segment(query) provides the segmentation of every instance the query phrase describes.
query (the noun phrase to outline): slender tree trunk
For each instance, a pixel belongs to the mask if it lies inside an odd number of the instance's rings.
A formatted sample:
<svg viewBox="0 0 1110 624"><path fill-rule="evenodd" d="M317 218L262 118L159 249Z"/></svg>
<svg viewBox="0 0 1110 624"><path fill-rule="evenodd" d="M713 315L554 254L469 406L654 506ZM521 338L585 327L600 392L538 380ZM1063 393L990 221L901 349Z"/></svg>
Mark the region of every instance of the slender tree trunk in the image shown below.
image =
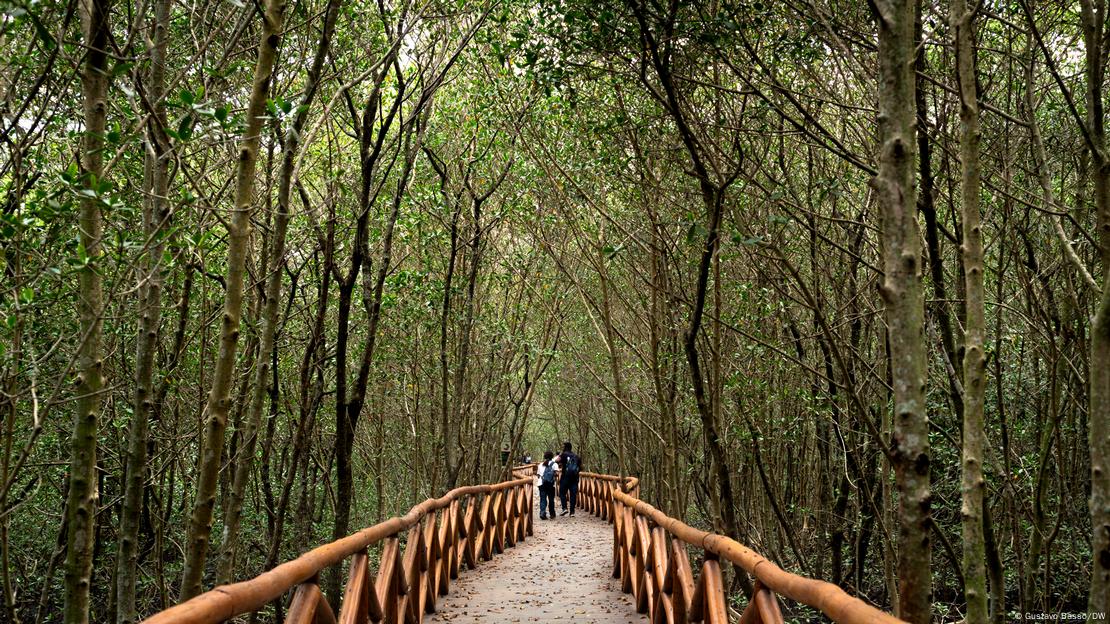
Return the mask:
<svg viewBox="0 0 1110 624"><path fill-rule="evenodd" d="M1087 122L1092 160L1098 238L1102 268L1102 289L1091 327L1090 390L1090 408L1088 420L1088 437L1091 471L1090 511L1092 520L1092 571L1088 610L1105 616L1110 610L1110 156L1107 152L1103 98L1105 71L1104 39L1106 35L1107 6L1105 0L1081 0L1081 17L1086 57L1086 96Z"/></svg>
<svg viewBox="0 0 1110 624"><path fill-rule="evenodd" d="M94 547L96 539L95 521L98 503L97 456L98 419L102 401L102 356L101 351L103 302L99 262L101 254L102 220L99 197L82 198L79 215L79 244L83 247L86 262L79 272L78 308L81 334L77 355L78 372L66 511L67 533L66 543L64 621L68 624L89 622L90 595ZM109 37L109 0L82 0L80 6L85 44L87 48L82 78L84 117L84 133L80 166L87 186L98 195L103 169L102 144L106 124L108 76L106 51Z"/></svg>
<svg viewBox="0 0 1110 624"><path fill-rule="evenodd" d="M697 274L693 304L684 338L684 349L693 387L695 400L717 485L712 501L723 532L734 539L739 538L739 526L736 516L731 477L732 471L721 435L721 426L717 419L711 391L707 391L698 342L703 322L710 271L718 246L725 191L739 173L738 168L717 182L710 172L710 162L683 109L671 66L674 40L665 33L673 33L675 16L673 11L667 15L660 26L665 35L661 40L648 22L652 17L646 4L635 0L629 0L628 4L637 21L641 41L660 84L662 92L649 88L675 124L692 166L692 174L697 180L708 226ZM743 572L738 577L746 594L751 595L750 581ZM742 162L742 154L736 154Z"/></svg>
<svg viewBox="0 0 1110 624"><path fill-rule="evenodd" d="M161 331L163 270L162 259L164 246L162 233L169 225L170 210L167 200L169 161L167 139L161 128L165 127L165 108L163 103L165 64L171 0L157 0L154 5L154 21L147 97L155 108L157 119L150 122L147 134L144 170L146 196L144 207L144 236L149 246L141 263L139 298L139 327L136 339L135 390L132 421L130 425L123 506L121 510L116 573L116 619L119 624L130 624L139 620L136 608L136 571L138 555L138 534L147 474L148 428L154 408L154 360Z"/></svg>
<svg viewBox="0 0 1110 624"><path fill-rule="evenodd" d="M998 452L1000 457L999 478L1003 483L1001 513L997 516L1000 528L1004 525L1005 513L1013 508L1013 487L1010 452L1009 433L1004 395L1006 379L1002 372L1003 332L1003 306L995 306L995 324L993 369L995 384L995 410L999 424L1001 443ZM984 530L988 548L988 570L991 594L991 619L994 624L1002 624L1008 616L1006 609L1006 590L1001 551L1004 533L999 532L997 539L993 530L990 504L985 504ZM1001 204L1002 219L1001 228L1007 231L1015 202L1009 191L1012 187L1013 139L1007 139L1002 160L1002 187L1007 193ZM1002 301L1005 297L1005 283L1001 276L1006 274L1007 259L1011 252L1005 236L998 243L996 270L995 301ZM1019 557L1014 569L1016 578L1021 579L1021 567ZM1011 526L1016 522L1015 515L1011 513ZM1017 530L1010 533L1016 535Z"/></svg>
<svg viewBox="0 0 1110 624"><path fill-rule="evenodd" d="M1051 221L1059 242L1063 248L1065 255L1088 284L1094 284L1094 280L1067 237L1059 214L1050 214L1060 211L1053 185L1052 177L1047 154L1035 113L1036 104L1034 94L1036 88L1034 66L1034 49L1030 36L1026 47L1030 54L1025 66L1024 77L1023 113L1030 131L1030 150L1037 179L1040 186L1044 210L1049 212Z"/></svg>
<svg viewBox="0 0 1110 624"><path fill-rule="evenodd" d="M605 264L605 260L601 259L597 267L602 296L600 309L611 374L613 378L614 390L617 399L614 403L614 413L617 432L617 457L622 490L624 486L623 478L628 474L626 460L627 444L625 439L626 430L625 406L628 400L625 395L620 352L611 316L611 306L609 288L608 268Z"/></svg>
<svg viewBox="0 0 1110 624"><path fill-rule="evenodd" d="M256 164L265 112L265 107L283 26L285 0L267 0L250 100L245 115L247 125L239 148L234 210L228 225L228 250L225 299L220 335L220 349L212 375L212 383L205 410L207 414L203 435L196 494L189 525L180 599L187 600L201 592L205 565L208 553L224 437L231 400L230 393L233 380L242 308L246 259L248 250Z"/></svg>
<svg viewBox="0 0 1110 624"><path fill-rule="evenodd" d="M12 464L16 425L19 412L18 390L20 383L19 370L5 370L2 386L4 408L3 452L0 462L0 508L7 508L8 486ZM16 597L12 579L10 544L9 537L11 518L9 514L0 520L0 589L3 593L4 613L10 624L21 624L16 607ZM2 255L4 262L3 276L11 283L15 283L22 270L23 251L16 245L9 245ZM12 180L9 197L16 206L23 199L22 152L16 149L12 157ZM22 362L24 342L24 321L19 318L11 330L7 356L10 362ZM32 427L41 427L41 423L35 421Z"/></svg>
<svg viewBox="0 0 1110 624"><path fill-rule="evenodd" d="M1091 330L1092 346L1090 368L1091 385L1088 439L1091 467L1091 492L1090 507L1093 529L1092 536L1093 568L1088 608L1091 613L1110 613L1110 279L1103 277L1104 283Z"/></svg>
<svg viewBox="0 0 1110 624"><path fill-rule="evenodd" d="M396 225L400 215L401 204L411 177L416 155L416 147L412 144L414 140L418 143L421 137L414 137L417 131L410 129L404 140L404 161L393 197L391 210L384 224L382 252L373 282L369 278L369 261L363 268L363 301L367 314L366 339L353 389L342 407L345 411L341 430L337 432L336 455L337 472L336 505L332 536L333 540L342 539L349 532L351 501L353 490L353 473L351 463L355 431L364 404L373 357L375 352L385 283L392 260L392 250ZM337 569L333 568L326 580L327 594L334 607L338 607L340 596L340 581ZM364 180L364 188L369 188L369 180ZM370 206L366 204L363 208L368 211Z"/></svg>
<svg viewBox="0 0 1110 624"><path fill-rule="evenodd" d="M917 206L925 221L925 237L930 279L935 301L928 309L936 320L945 354L952 365L952 370L961 372L961 357L955 346L944 268L937 211L934 199L935 185L931 157L932 153L927 124L928 107L924 81L915 81L915 102L917 117L918 175L920 190L917 200ZM925 47L923 43L922 8L919 1L915 8L915 70L918 75L927 75L928 67ZM951 373L948 377L949 387L949 398L958 419L963 417L963 397L961 393L961 380Z"/></svg>
<svg viewBox="0 0 1110 624"><path fill-rule="evenodd" d="M395 60L392 50L383 61L382 70L375 77L375 83L365 103L361 117L353 120L360 130L359 141L361 184L354 242L349 269L345 275L336 275L339 291L338 295L336 353L336 395L335 404L336 432L333 450L336 463L337 496L332 534L335 540L346 536L349 524L350 499L342 496L342 491L350 491L352 477L350 459L356 422L351 421L352 415L357 419L362 407L357 388L357 377L354 390L350 388L348 356L350 335L350 316L354 290L363 269L369 270L368 245L370 209L376 197L373 193L373 180L386 134L391 127L400 107L404 94L402 81L386 116L379 118L382 86ZM338 607L340 587L339 570L333 567L327 573L325 580L325 592L334 607Z"/></svg>
<svg viewBox="0 0 1110 624"><path fill-rule="evenodd" d="M291 214L292 180L302 132L313 100L316 94L320 73L328 51L337 15L343 0L330 0L326 10L323 27L313 62L308 72L304 94L293 120L285 133L278 195L277 212L274 219L269 258L262 260L261 265L266 275L266 284L262 307L262 322L258 360L254 372L253 391L241 441L240 459L236 466L224 527L223 546L217 577L219 584L231 582L233 577L242 507L248 481L255 463L254 453L271 374L270 362L277 330L287 232Z"/></svg>
<svg viewBox="0 0 1110 624"><path fill-rule="evenodd" d="M328 222L328 230L323 245L324 258L312 332L300 368L300 417L293 435L292 446L288 468L277 500L270 546L268 551L264 569L269 570L278 564L290 498L303 458L307 452L316 417L324 390L323 376L325 344L325 331L332 274L331 270L334 252L334 218Z"/></svg>
<svg viewBox="0 0 1110 624"><path fill-rule="evenodd" d="M10 526L10 518L6 517L0 520L0 590L4 595L4 615L11 624L21 624L16 608L16 598L12 580L9 534ZM4 425L3 456L0 460L0 484L6 484L8 480L16 420L19 407L15 397L18 380L16 375L12 374L4 381L3 388L6 398ZM13 361L20 361L23 339L21 323L12 332L10 356ZM9 272L13 268L18 269L18 261L15 268L9 260ZM0 504L4 504L4 497L0 497Z"/></svg>
<svg viewBox="0 0 1110 624"><path fill-rule="evenodd" d="M925 401L926 367L923 297L920 273L920 244L916 219L915 156L914 0L876 0L872 5L879 28L879 172L872 181L881 211L884 279L880 291L886 306L894 405L891 457L896 476L900 519L898 571L899 587L898 616L914 624L927 624L931 619L931 542L929 429Z"/></svg>
<svg viewBox="0 0 1110 624"><path fill-rule="evenodd" d="M449 255L444 284L443 299L440 312L439 340L438 345L439 350L440 416L444 447L445 491L450 484L453 475L457 474L457 448L449 434L451 430L450 386L449 365L447 348L453 283L458 253L458 225L461 208L461 198L455 195L449 235ZM437 165L430 151L426 151L441 177L441 188L445 188L447 181L447 172L446 165ZM447 193L443 192L444 198L447 199Z"/></svg>
<svg viewBox="0 0 1110 624"><path fill-rule="evenodd" d="M469 364L470 346L475 313L475 295L481 259L481 249L483 228L481 224L482 200L472 197L472 207L473 233L469 242L469 261L467 281L466 312L460 338L460 355L456 366L453 384L455 393L451 419L445 442L445 446L453 446L456 454L462 447L461 431L466 397L464 385ZM457 485L462 463L460 458L449 466L446 484L448 490Z"/></svg>
<svg viewBox="0 0 1110 624"><path fill-rule="evenodd" d="M957 83L959 88L961 129L960 148L963 237L962 253L965 277L966 308L963 377L964 397L962 451L962 517L964 594L967 604L966 623L985 624L988 620L988 612L985 561L986 555L983 518L985 486L982 467L985 442L984 408L986 379L984 346L985 336L985 306L983 242L980 212L980 171L979 156L980 130L976 72L975 13L965 0L951 0L950 19L955 41Z"/></svg>
<svg viewBox="0 0 1110 624"><path fill-rule="evenodd" d="M710 455L719 498L716 504L723 530L730 537L737 539L739 527L735 512L730 464L721 438L721 429L706 389L697 342L704 316L709 276L712 260L718 249L720 220L723 209L723 197L720 191L703 182L702 192L708 215L708 231L702 250L694 297L694 303L685 337L684 348L693 386L695 401ZM752 594L742 570L739 574L746 594Z"/></svg>
<svg viewBox="0 0 1110 624"><path fill-rule="evenodd" d="M457 228L456 224L458 215L456 210L451 229L451 250L444 288L444 292L440 323L439 350L440 378L440 416L444 447L445 478L450 481L452 475L457 473L457 447L450 438L449 433L451 429L450 384L449 368L447 348L448 328L450 313L451 292L457 253Z"/></svg>

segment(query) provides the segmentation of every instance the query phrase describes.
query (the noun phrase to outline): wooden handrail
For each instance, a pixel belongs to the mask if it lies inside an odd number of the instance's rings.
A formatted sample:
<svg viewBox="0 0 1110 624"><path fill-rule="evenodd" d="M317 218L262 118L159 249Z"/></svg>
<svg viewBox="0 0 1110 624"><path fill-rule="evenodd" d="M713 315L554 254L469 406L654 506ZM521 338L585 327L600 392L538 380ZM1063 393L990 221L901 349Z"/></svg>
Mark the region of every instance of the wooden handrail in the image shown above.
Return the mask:
<svg viewBox="0 0 1110 624"><path fill-rule="evenodd" d="M718 559L723 558L742 568L756 578L753 597L740 619L741 623L779 624L784 621L775 595L782 595L819 610L838 624L900 624L901 620L849 595L836 585L786 572L748 547L728 537L699 530L665 514L638 498L638 479L627 477L620 488L621 477L583 472L579 495L580 507L614 524L614 577L620 579L623 591L633 594L638 612L649 613L653 622L683 623L704 621L713 624L728 624L728 615ZM700 575L695 583L687 553L687 545L704 550L704 561Z"/></svg>
<svg viewBox="0 0 1110 624"><path fill-rule="evenodd" d="M414 506L409 512L320 547L249 580L219 587L152 616L144 624L216 624L257 610L295 588L286 624L343 624L421 622L425 613L434 613L437 596L446 595L463 565L472 568L532 534L533 485L537 463L511 467L512 480L494 484L462 487ZM818 609L839 624L899 624L900 620L853 597L835 585L786 572L751 549L730 538L696 529L640 500L638 478L581 472L579 506L613 524L613 576L619 579L622 590L633 595L637 611L650 614L652 622L729 624L729 616L720 559L726 559L756 577L752 598L739 620L741 624L780 624L784 621L777 600L778 594ZM349 577L337 618L317 584L321 571L350 557ZM691 545L705 553L696 580L687 550ZM382 547L377 573L370 571L368 548L380 543Z"/></svg>
<svg viewBox="0 0 1110 624"><path fill-rule="evenodd" d="M462 562L472 568L532 534L533 478L524 477L499 483L455 488L439 499L429 499L413 507L407 514L388 520L312 550L250 580L222 586L147 618L144 624L216 624L259 609L297 586L286 622L290 624L333 622L337 621L316 582L321 571L352 556L351 572L338 621L344 623L365 622L367 617L374 622L420 621L425 612L434 612L436 596L447 594L450 579L456 578ZM366 549L380 542L384 543L376 580L368 569ZM398 537L408 531L403 556Z"/></svg>
<svg viewBox="0 0 1110 624"><path fill-rule="evenodd" d="M533 462L534 463L521 464L512 468L510 472L513 479L527 478L536 474L539 463Z"/></svg>

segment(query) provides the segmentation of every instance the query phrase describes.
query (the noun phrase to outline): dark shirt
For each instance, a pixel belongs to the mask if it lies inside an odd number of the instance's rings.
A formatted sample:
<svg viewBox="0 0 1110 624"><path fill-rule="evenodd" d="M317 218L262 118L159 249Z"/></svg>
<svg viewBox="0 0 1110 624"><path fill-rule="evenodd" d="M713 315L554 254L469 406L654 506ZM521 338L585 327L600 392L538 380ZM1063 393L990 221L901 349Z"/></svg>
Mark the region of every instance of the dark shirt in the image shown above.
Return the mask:
<svg viewBox="0 0 1110 624"><path fill-rule="evenodd" d="M582 469L582 462L581 458L572 452L562 452L554 460L561 466L561 483L565 483L576 482L579 478L579 474ZM566 462L571 457L576 458L579 470L579 473L575 473L574 475L569 475L566 470Z"/></svg>

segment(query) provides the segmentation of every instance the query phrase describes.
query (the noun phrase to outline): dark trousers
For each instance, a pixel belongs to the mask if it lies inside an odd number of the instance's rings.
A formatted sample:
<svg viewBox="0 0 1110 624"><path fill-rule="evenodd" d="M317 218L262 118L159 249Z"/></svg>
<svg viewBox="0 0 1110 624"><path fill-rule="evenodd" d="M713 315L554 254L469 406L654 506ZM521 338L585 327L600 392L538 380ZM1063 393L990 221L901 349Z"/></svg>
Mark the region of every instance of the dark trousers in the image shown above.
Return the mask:
<svg viewBox="0 0 1110 624"><path fill-rule="evenodd" d="M573 480L565 480L561 482L559 491L561 507L564 511L568 509L568 498L569 500L569 511L572 515L575 512L577 500L577 496L579 483L578 478Z"/></svg>
<svg viewBox="0 0 1110 624"><path fill-rule="evenodd" d="M555 514L555 483L548 486L542 484L539 488L540 500L540 515L541 519L549 516L554 518Z"/></svg>

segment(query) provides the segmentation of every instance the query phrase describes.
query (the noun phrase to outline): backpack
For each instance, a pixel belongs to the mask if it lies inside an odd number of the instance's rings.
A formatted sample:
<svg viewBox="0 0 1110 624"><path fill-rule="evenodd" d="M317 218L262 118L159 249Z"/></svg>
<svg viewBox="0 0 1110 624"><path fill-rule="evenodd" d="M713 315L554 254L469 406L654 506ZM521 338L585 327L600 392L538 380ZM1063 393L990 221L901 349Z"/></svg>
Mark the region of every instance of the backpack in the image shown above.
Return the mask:
<svg viewBox="0 0 1110 624"><path fill-rule="evenodd" d="M555 483L555 478L556 472L554 468L553 462L548 464L545 468L545 472L542 473L541 479L544 486L549 485L553 486Z"/></svg>
<svg viewBox="0 0 1110 624"><path fill-rule="evenodd" d="M565 458L564 463L564 474L568 477L574 478L578 476L580 471L580 461L578 456L572 453L568 453Z"/></svg>

